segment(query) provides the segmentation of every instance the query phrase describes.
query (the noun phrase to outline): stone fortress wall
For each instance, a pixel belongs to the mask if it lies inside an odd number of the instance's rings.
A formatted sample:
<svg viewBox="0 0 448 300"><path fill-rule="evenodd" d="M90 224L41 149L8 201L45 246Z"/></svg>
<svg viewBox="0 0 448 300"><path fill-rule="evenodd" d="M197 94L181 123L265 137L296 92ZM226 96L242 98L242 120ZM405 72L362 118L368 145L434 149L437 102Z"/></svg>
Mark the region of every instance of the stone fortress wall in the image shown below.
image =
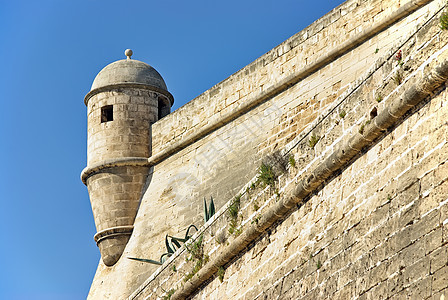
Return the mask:
<svg viewBox="0 0 448 300"><path fill-rule="evenodd" d="M92 299L154 299L172 294L171 299L190 297L197 299L318 298L403 298L410 296L439 299L447 287L447 188L447 108L445 82L448 75L448 34L439 28L439 16L444 8L445 1L349 0L266 54L187 104L152 125L152 155L149 159L151 167L130 239L119 262L108 268L101 261L88 296ZM203 224L203 198L213 197L219 211L191 240L196 243L202 235L202 268L189 277L198 259L188 260L191 255L184 247L160 267L127 259L133 257L156 259L165 251L165 235L182 236L189 224ZM279 150L284 158L286 169L271 187L255 183L260 161ZM238 194L241 198L233 235L228 230L232 221L227 211ZM277 155L277 165L283 165Z"/></svg>

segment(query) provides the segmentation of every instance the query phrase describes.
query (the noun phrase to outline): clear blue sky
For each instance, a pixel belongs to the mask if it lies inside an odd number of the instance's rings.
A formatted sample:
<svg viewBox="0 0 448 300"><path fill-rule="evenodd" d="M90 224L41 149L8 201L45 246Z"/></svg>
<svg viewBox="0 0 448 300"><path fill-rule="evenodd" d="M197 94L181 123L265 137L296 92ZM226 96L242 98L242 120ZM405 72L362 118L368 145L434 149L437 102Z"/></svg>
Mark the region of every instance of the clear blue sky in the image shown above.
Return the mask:
<svg viewBox="0 0 448 300"><path fill-rule="evenodd" d="M79 180L79 174L86 164L86 110L83 100L96 74L107 64L124 57L124 49L131 48L134 52L133 58L149 63L161 73L175 99L174 110L257 58L343 2L339 0L276 0L178 1L170 0L160 1L148 0L136 1L92 0L65 1L61 0L17 1L0 0L0 57L3 61L0 74L0 156L1 160L0 185L0 299L85 299L100 256L92 237L96 232L86 187Z"/></svg>

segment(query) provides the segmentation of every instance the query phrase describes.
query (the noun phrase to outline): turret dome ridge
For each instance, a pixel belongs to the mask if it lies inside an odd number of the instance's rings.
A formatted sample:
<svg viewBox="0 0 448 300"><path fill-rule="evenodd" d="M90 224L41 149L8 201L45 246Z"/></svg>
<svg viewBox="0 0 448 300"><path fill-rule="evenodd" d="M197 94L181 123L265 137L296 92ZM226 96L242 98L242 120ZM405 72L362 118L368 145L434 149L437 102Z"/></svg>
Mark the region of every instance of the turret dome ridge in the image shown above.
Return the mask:
<svg viewBox="0 0 448 300"><path fill-rule="evenodd" d="M138 60L128 58L128 59L119 60L112 63L103 68L96 76L91 87L91 91L107 86L119 84L139 84L154 87L162 90L167 91L167 87L162 77L157 70L148 64Z"/></svg>

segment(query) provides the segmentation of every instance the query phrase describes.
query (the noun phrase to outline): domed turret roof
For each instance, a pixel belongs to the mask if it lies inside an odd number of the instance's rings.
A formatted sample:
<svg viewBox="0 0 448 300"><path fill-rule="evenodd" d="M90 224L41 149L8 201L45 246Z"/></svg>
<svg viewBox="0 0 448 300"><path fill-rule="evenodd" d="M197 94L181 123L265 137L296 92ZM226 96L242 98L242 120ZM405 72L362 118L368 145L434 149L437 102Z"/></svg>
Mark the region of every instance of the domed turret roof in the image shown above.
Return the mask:
<svg viewBox="0 0 448 300"><path fill-rule="evenodd" d="M120 84L141 84L161 89L167 92L167 87L162 77L154 68L147 64L138 60L130 59L130 54L127 59L117 61L110 64L103 68L98 74L94 80L91 89L92 90L111 85Z"/></svg>
<svg viewBox="0 0 448 300"><path fill-rule="evenodd" d="M133 88L145 88L164 95L169 101L172 107L174 102L174 98L168 90L166 85L161 75L151 66L143 62L137 60L131 59L132 50L128 49L125 52L127 59L117 61L110 64L103 68L94 79L90 92L84 97L84 102L87 106L89 100L92 96L110 89L126 87Z"/></svg>

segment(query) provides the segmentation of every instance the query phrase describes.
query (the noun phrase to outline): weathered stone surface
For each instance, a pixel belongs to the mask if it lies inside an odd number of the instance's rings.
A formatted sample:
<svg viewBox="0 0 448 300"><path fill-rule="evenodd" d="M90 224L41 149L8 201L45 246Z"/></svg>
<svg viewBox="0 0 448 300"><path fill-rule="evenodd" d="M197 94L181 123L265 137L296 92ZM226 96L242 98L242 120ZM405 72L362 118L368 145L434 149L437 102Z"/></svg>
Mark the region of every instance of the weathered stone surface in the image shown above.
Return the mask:
<svg viewBox="0 0 448 300"><path fill-rule="evenodd" d="M203 198L213 197L219 210L214 220L202 227L204 251L209 261L186 283L183 277L194 268L187 251L181 251L162 267L121 259L110 269L100 263L90 293L91 299L104 298L156 299L172 289L176 290L172 298L191 297L195 299L387 299L445 297L448 229L447 159L448 108L446 87L429 92L432 70L444 62L447 56L448 34L438 28L438 18L444 1L349 0L307 28L186 105L152 125L152 151L142 155L155 157L171 147L176 149L150 168L131 236L122 256L158 259L165 250L165 235L182 236L189 224L202 225ZM265 157L277 150L284 151L288 167L272 187L255 184L257 169ZM134 150L126 147L134 141L129 137L115 143L114 137L103 137L100 129L91 133L98 137L98 143L89 144L92 150L110 144L113 155ZM225 210L237 194L243 194L234 232L242 231L239 235L229 233L230 220ZM122 116L137 120L155 109L139 107L141 103ZM115 91L112 97L124 105L139 100L132 94ZM127 189L124 179L98 178L105 185L119 182ZM219 267L224 267L225 273L222 284L216 273ZM340 36L346 36L347 42L340 46ZM400 49L402 54L402 62L395 58ZM105 95L97 94L98 101L104 101ZM99 161L107 157L91 157ZM317 67L316 61L326 62Z"/></svg>

